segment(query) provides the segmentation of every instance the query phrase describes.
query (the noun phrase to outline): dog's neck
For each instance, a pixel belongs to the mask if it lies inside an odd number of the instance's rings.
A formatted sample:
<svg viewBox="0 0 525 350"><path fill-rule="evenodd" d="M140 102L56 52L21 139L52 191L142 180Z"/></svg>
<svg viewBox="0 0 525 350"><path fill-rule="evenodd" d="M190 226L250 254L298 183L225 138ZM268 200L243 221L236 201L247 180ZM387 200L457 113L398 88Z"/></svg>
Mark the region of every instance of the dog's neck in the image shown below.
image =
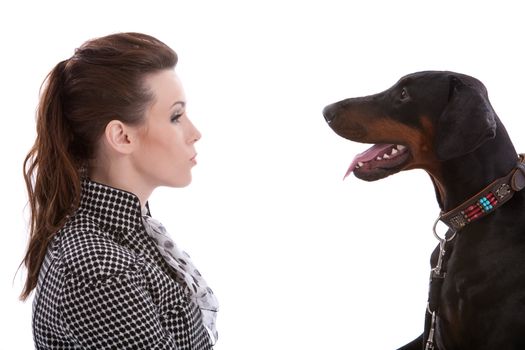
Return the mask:
<svg viewBox="0 0 525 350"><path fill-rule="evenodd" d="M445 212L453 209L465 201L495 180L508 174L516 165L518 157L517 153L503 125L497 119L497 132L495 138L486 142L473 152L457 158L445 161L443 163L439 174L430 174L435 186L437 198L441 210ZM469 172L465 172L464 169L469 169Z"/></svg>

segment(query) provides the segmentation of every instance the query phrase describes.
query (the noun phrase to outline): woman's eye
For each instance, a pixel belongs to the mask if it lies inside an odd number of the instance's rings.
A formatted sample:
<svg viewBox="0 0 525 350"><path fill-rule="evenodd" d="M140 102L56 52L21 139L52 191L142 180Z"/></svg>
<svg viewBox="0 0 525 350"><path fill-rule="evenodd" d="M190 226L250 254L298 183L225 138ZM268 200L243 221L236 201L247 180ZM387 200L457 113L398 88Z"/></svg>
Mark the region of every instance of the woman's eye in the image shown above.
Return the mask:
<svg viewBox="0 0 525 350"><path fill-rule="evenodd" d="M182 112L181 114L175 114L171 116L171 122L174 123L178 123L181 116L182 116Z"/></svg>
<svg viewBox="0 0 525 350"><path fill-rule="evenodd" d="M409 97L408 93L406 89L407 88L403 88L400 95L400 99L403 101L407 100Z"/></svg>

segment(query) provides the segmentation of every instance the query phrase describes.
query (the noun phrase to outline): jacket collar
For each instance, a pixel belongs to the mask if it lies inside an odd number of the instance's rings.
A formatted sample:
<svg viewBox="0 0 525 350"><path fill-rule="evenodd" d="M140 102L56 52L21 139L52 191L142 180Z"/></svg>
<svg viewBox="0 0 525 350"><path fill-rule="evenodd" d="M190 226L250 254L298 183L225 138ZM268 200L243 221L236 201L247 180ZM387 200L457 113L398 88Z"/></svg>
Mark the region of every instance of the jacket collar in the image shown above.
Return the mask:
<svg viewBox="0 0 525 350"><path fill-rule="evenodd" d="M143 229L140 200L137 196L132 193L106 185L92 181L86 178L82 182L82 189L80 203L76 215L85 216L95 221L104 231L111 233L119 233L125 236L129 232L138 231Z"/></svg>

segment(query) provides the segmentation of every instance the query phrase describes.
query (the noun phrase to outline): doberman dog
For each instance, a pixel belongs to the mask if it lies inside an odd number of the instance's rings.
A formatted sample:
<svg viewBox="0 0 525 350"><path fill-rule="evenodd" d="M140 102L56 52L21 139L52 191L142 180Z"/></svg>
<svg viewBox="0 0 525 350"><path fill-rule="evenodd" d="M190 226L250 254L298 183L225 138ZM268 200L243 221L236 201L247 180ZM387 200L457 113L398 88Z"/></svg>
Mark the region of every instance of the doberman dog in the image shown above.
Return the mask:
<svg viewBox="0 0 525 350"><path fill-rule="evenodd" d="M356 142L375 144L368 150L356 156L346 174L354 173L357 178L368 181L375 181L404 170L419 168L428 173L434 185L438 204L443 215L439 218L449 226L446 236L440 239L440 243L431 256L431 275L429 305L426 311L425 333L400 349L480 350L525 349L525 191L520 191L525 185L525 161L517 153L503 125L490 104L485 86L478 79L462 74L443 71L425 71L407 75L386 91L370 96L346 99L325 107L323 114L330 127L340 136Z"/></svg>

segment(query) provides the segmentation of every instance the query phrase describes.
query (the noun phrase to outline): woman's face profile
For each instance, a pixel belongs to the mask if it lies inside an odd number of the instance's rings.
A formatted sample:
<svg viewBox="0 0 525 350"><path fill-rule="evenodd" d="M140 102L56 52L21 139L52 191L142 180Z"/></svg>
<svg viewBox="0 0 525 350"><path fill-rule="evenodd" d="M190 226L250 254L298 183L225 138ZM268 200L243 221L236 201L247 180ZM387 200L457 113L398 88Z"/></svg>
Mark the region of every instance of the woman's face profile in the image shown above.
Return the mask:
<svg viewBox="0 0 525 350"><path fill-rule="evenodd" d="M138 174L146 185L154 187L160 186L183 187L191 183L191 168L196 165L196 152L194 144L202 136L188 118L186 111L186 100L182 84L174 70L168 69L150 75L144 80L154 97L152 104L145 110L145 123L138 128L141 128L138 148L132 155L132 160Z"/></svg>

